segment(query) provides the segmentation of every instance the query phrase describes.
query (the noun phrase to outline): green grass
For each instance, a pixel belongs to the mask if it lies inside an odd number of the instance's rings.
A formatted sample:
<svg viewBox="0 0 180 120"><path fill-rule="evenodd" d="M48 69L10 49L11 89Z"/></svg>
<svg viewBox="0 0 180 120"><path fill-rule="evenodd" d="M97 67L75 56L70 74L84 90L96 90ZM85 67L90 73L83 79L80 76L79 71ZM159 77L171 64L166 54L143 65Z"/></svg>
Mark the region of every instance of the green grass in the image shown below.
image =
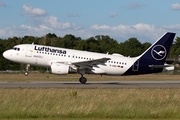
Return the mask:
<svg viewBox="0 0 180 120"><path fill-rule="evenodd" d="M20 120L154 120L156 119L129 119L115 118L33 118L35 119L32 118L28 119L30 118L24 119L21 118ZM157 119L160 120L180 120L178 119ZM20 119L0 119L3 120L18 120Z"/></svg>
<svg viewBox="0 0 180 120"><path fill-rule="evenodd" d="M156 119L129 119L115 118L33 118L35 119L32 118L28 119L30 118L24 119L21 118L20 120L154 120ZM178 119L157 119L160 120L180 120ZM20 119L0 119L3 120L18 120Z"/></svg>
<svg viewBox="0 0 180 120"><path fill-rule="evenodd" d="M90 119L97 118L101 119L104 118L141 119L156 119L154 118L163 119L180 119L180 113L179 115L180 107L180 89L20 89L6 89L2 88L0 91L0 119L17 119L24 118L22 119L31 118L37 118L41 119L46 118L50 119L51 118L86 118Z"/></svg>

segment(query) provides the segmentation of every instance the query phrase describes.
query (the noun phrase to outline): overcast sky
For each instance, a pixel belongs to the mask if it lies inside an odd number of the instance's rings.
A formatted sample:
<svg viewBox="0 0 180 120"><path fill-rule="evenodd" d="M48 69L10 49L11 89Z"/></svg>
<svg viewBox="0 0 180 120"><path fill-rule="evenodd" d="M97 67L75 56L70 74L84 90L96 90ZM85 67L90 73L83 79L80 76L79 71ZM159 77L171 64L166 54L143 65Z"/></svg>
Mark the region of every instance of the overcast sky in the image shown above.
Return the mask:
<svg viewBox="0 0 180 120"><path fill-rule="evenodd" d="M67 34L72 34L83 39L86 39L90 37L94 37L97 35L109 35L110 37L115 39L119 42L123 42L131 37L135 37L136 38L143 43L148 42L153 43L166 32L174 32L180 37L180 0L0 0L0 37L2 39L15 36L20 37L27 35L35 36L40 37L46 34L50 33L54 33L58 36L63 37Z"/></svg>

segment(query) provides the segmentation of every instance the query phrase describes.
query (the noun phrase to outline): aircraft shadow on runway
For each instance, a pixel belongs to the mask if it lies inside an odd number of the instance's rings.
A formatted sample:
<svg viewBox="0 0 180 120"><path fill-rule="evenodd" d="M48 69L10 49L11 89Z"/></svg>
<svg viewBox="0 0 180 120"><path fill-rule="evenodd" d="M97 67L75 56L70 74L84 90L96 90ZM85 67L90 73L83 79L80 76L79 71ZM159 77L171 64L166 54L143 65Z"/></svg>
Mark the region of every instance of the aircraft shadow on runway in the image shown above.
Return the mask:
<svg viewBox="0 0 180 120"><path fill-rule="evenodd" d="M102 84L107 85L128 85L130 84L126 84L117 82L110 82L108 83L91 83L81 84L84 85L93 85L97 84L98 85ZM82 83L59 83L62 84L74 85L78 85Z"/></svg>

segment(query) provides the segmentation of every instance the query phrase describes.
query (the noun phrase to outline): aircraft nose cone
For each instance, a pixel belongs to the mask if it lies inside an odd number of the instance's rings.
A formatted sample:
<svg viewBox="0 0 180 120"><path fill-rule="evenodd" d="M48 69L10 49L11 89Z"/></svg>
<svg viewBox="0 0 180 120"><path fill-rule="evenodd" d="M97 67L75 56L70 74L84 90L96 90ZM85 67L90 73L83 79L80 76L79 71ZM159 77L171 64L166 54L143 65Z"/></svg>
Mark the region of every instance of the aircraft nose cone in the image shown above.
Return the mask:
<svg viewBox="0 0 180 120"><path fill-rule="evenodd" d="M3 57L7 59L8 55L6 50L4 53L3 51Z"/></svg>
<svg viewBox="0 0 180 120"><path fill-rule="evenodd" d="M3 57L9 60L14 61L16 62L17 58L16 54L11 50L8 50L3 53Z"/></svg>
<svg viewBox="0 0 180 120"><path fill-rule="evenodd" d="M8 50L3 53L3 57L9 60L12 59L12 56L10 51Z"/></svg>

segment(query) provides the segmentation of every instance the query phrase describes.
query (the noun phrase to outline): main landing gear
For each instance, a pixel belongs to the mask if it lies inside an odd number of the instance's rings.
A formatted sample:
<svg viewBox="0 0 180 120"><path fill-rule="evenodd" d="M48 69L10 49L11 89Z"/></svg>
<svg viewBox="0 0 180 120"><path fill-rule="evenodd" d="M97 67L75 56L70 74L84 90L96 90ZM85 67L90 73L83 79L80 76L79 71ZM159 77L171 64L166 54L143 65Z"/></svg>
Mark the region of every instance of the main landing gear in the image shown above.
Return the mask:
<svg viewBox="0 0 180 120"><path fill-rule="evenodd" d="M24 74L26 76L28 76L29 72L28 74L28 69L30 66L31 65L27 64L26 70Z"/></svg>
<svg viewBox="0 0 180 120"><path fill-rule="evenodd" d="M84 84L88 81L87 80L84 76L85 74L85 70L80 70L77 72L81 74L81 78L79 78L79 82L83 84Z"/></svg>
<svg viewBox="0 0 180 120"><path fill-rule="evenodd" d="M79 77L79 82L83 84L84 84L88 81L87 80L85 77L81 77L80 79Z"/></svg>

